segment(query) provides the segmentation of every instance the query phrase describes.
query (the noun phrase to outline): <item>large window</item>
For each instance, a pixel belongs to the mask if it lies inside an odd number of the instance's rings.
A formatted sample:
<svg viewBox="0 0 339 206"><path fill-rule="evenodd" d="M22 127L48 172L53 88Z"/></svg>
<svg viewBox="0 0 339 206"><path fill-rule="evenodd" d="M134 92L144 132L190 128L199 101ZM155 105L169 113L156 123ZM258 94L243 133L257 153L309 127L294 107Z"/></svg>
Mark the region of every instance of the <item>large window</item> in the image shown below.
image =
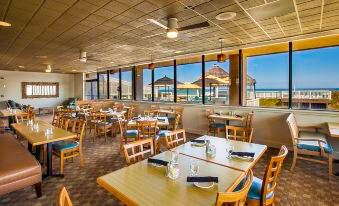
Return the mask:
<svg viewBox="0 0 339 206"><path fill-rule="evenodd" d="M112 69L109 73L109 87L110 99L119 99L119 70L117 69L113 70Z"/></svg>
<svg viewBox="0 0 339 206"><path fill-rule="evenodd" d="M146 67L140 69L140 73L142 72L143 87L142 100L151 101L152 99L152 71Z"/></svg>
<svg viewBox="0 0 339 206"><path fill-rule="evenodd" d="M247 57L246 59L245 65L247 65L247 91L246 96L247 98L244 104L247 106L274 107L283 108L288 108L288 93L289 83L288 76L289 66L288 44L285 44L272 47L257 48L245 50L244 52Z"/></svg>
<svg viewBox="0 0 339 206"><path fill-rule="evenodd" d="M121 99L131 100L133 98L132 85L132 69L130 68L126 69L122 69L121 74Z"/></svg>
<svg viewBox="0 0 339 206"><path fill-rule="evenodd" d="M292 99L293 103L292 106L296 109L339 110L339 63L338 59L339 55L339 46L335 47L331 47L315 49L295 51L293 53L293 94Z"/></svg>
<svg viewBox="0 0 339 206"><path fill-rule="evenodd" d="M156 64L156 67L154 73L154 101L169 101L173 102L174 100L174 73L173 62L165 62L162 64Z"/></svg>
<svg viewBox="0 0 339 206"><path fill-rule="evenodd" d="M208 104L229 104L229 97L230 75L230 70L229 68L230 62L228 58L225 62L221 62L221 63L216 60L217 56L218 55L211 55L206 57L205 64L205 103Z"/></svg>
<svg viewBox="0 0 339 206"><path fill-rule="evenodd" d="M97 99L97 92L98 94L97 87L97 83L98 83L96 79L94 80L86 80L85 85L85 99L88 100L92 100Z"/></svg>
<svg viewBox="0 0 339 206"><path fill-rule="evenodd" d="M105 70L104 72L100 72L99 75L99 98L101 99L105 99L109 98L107 96L107 73Z"/></svg>
<svg viewBox="0 0 339 206"><path fill-rule="evenodd" d="M184 102L195 103L202 102L201 80L202 74L202 68L201 57L196 57L198 58L182 59L177 60L177 102Z"/></svg>

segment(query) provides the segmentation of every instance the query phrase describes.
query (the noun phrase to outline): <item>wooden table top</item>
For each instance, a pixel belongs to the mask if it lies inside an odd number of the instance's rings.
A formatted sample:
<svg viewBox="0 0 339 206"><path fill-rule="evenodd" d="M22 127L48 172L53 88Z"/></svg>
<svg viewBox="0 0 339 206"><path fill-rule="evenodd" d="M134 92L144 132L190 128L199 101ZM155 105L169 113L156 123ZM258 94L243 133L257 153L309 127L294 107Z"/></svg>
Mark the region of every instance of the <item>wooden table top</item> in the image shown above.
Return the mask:
<svg viewBox="0 0 339 206"><path fill-rule="evenodd" d="M157 109L152 111L155 111L162 114L175 114L175 111L166 109Z"/></svg>
<svg viewBox="0 0 339 206"><path fill-rule="evenodd" d="M328 125L329 131L331 136L334 137L339 138L339 123L330 123L329 121Z"/></svg>
<svg viewBox="0 0 339 206"><path fill-rule="evenodd" d="M22 114L26 112L21 111L23 110L17 109L13 109L11 113L9 110L5 109L2 110L0 110L0 115L4 117L15 116L17 114Z"/></svg>
<svg viewBox="0 0 339 206"><path fill-rule="evenodd" d="M38 123L38 127L39 127L38 131L34 130L31 126L26 123L18 123L12 124L12 125L16 132L20 134L20 136L24 137L30 143L34 146L39 145L45 144L53 142L75 138L77 135L74 133L72 133L54 126L46 122L42 121L36 121L33 123ZM53 128L53 134L46 136L45 134L45 130Z"/></svg>
<svg viewBox="0 0 339 206"><path fill-rule="evenodd" d="M227 115L221 114L223 115L216 114L213 114L209 115L209 118L224 120L239 121L244 121L245 117L241 116L242 117L238 116Z"/></svg>
<svg viewBox="0 0 339 206"><path fill-rule="evenodd" d="M168 126L169 124L168 118L166 117L156 117L158 118L157 125L158 126ZM128 122L128 126L130 127L134 127L137 126L137 121L139 120L131 120Z"/></svg>
<svg viewBox="0 0 339 206"><path fill-rule="evenodd" d="M166 167L156 167L148 164L146 160L142 161L106 175L102 176L97 179L97 183L123 202L127 205L214 205L216 198L217 192L232 191L237 186L244 176L244 172L225 167L205 161L199 161L199 168L198 175L203 176L215 176L219 178L219 183L213 187L208 189L202 189L195 186L191 183L186 183L186 178L190 171L190 162L197 159L187 156L179 154L179 160L180 175L178 179L172 180L166 177ZM169 161L171 157L171 153L169 150L154 157L155 158Z"/></svg>
<svg viewBox="0 0 339 206"><path fill-rule="evenodd" d="M207 156L205 151L206 147L204 146L200 147L192 146L192 142L188 142L173 149L177 151L181 154L185 155L217 164L228 167L234 169L243 171L247 171L252 168L264 153L268 147L265 145L263 145L238 141L229 140L234 147L234 151L239 152L255 152L255 157L251 160L246 160L234 157L229 159L227 157L226 149L227 139L224 138L208 136L202 136L197 139L203 140L206 138L206 140L210 140L211 144L216 145L216 153L215 157Z"/></svg>

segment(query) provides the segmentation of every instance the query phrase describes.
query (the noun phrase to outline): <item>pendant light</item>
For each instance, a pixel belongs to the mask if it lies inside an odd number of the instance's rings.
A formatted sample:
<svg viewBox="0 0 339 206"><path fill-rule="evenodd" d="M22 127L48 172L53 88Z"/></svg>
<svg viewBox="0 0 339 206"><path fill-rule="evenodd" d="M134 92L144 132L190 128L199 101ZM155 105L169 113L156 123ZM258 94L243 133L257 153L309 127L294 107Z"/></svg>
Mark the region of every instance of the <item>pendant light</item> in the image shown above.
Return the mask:
<svg viewBox="0 0 339 206"><path fill-rule="evenodd" d="M220 54L217 55L217 61L221 63L221 62L225 62L226 60L226 55L222 53L222 51L223 43L224 39L219 39L219 40L221 44L221 50Z"/></svg>
<svg viewBox="0 0 339 206"><path fill-rule="evenodd" d="M154 65L152 58L152 54L151 56L151 62L152 63L148 64L148 68L151 70L154 70L155 68L155 63Z"/></svg>

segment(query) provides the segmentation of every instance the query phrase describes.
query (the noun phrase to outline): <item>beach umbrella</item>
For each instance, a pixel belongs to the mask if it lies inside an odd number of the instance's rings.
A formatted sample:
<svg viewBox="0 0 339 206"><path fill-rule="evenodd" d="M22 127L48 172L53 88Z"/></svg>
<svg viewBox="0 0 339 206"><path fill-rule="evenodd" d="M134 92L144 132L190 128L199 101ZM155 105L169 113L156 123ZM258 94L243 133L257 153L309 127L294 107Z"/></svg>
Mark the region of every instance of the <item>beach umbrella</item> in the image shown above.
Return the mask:
<svg viewBox="0 0 339 206"><path fill-rule="evenodd" d="M166 91L168 86L173 85L174 85L174 79L170 78L165 75L164 77L160 78L155 81L154 82L154 86L157 87L158 87L159 97L160 95L159 87L160 89L160 87L164 87L165 89L165 93L168 91ZM177 81L177 84L181 84L182 83ZM153 85L151 84L150 84L148 85Z"/></svg>
<svg viewBox="0 0 339 206"><path fill-rule="evenodd" d="M177 89L186 89L186 98L188 102L188 96L190 88L191 89L200 89L201 87L195 84L190 83L188 82L184 82L186 83L181 84L183 83L177 85Z"/></svg>

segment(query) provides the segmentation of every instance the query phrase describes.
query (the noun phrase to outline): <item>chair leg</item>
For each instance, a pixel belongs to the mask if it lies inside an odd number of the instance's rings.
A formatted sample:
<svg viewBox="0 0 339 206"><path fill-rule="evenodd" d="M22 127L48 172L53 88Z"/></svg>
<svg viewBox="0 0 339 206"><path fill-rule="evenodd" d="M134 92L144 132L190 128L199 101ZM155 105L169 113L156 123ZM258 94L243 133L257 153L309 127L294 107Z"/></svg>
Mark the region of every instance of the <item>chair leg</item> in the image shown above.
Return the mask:
<svg viewBox="0 0 339 206"><path fill-rule="evenodd" d="M60 154L60 174L63 174L64 166L64 154L62 151Z"/></svg>
<svg viewBox="0 0 339 206"><path fill-rule="evenodd" d="M291 172L293 172L297 159L297 153L295 150L294 152L292 165L290 169Z"/></svg>
<svg viewBox="0 0 339 206"><path fill-rule="evenodd" d="M328 162L329 175L329 179L330 181L333 174L333 159L331 155L329 155Z"/></svg>
<svg viewBox="0 0 339 206"><path fill-rule="evenodd" d="M38 183L34 185L35 187L36 194L38 198L42 196L42 185L40 181L39 183Z"/></svg>

